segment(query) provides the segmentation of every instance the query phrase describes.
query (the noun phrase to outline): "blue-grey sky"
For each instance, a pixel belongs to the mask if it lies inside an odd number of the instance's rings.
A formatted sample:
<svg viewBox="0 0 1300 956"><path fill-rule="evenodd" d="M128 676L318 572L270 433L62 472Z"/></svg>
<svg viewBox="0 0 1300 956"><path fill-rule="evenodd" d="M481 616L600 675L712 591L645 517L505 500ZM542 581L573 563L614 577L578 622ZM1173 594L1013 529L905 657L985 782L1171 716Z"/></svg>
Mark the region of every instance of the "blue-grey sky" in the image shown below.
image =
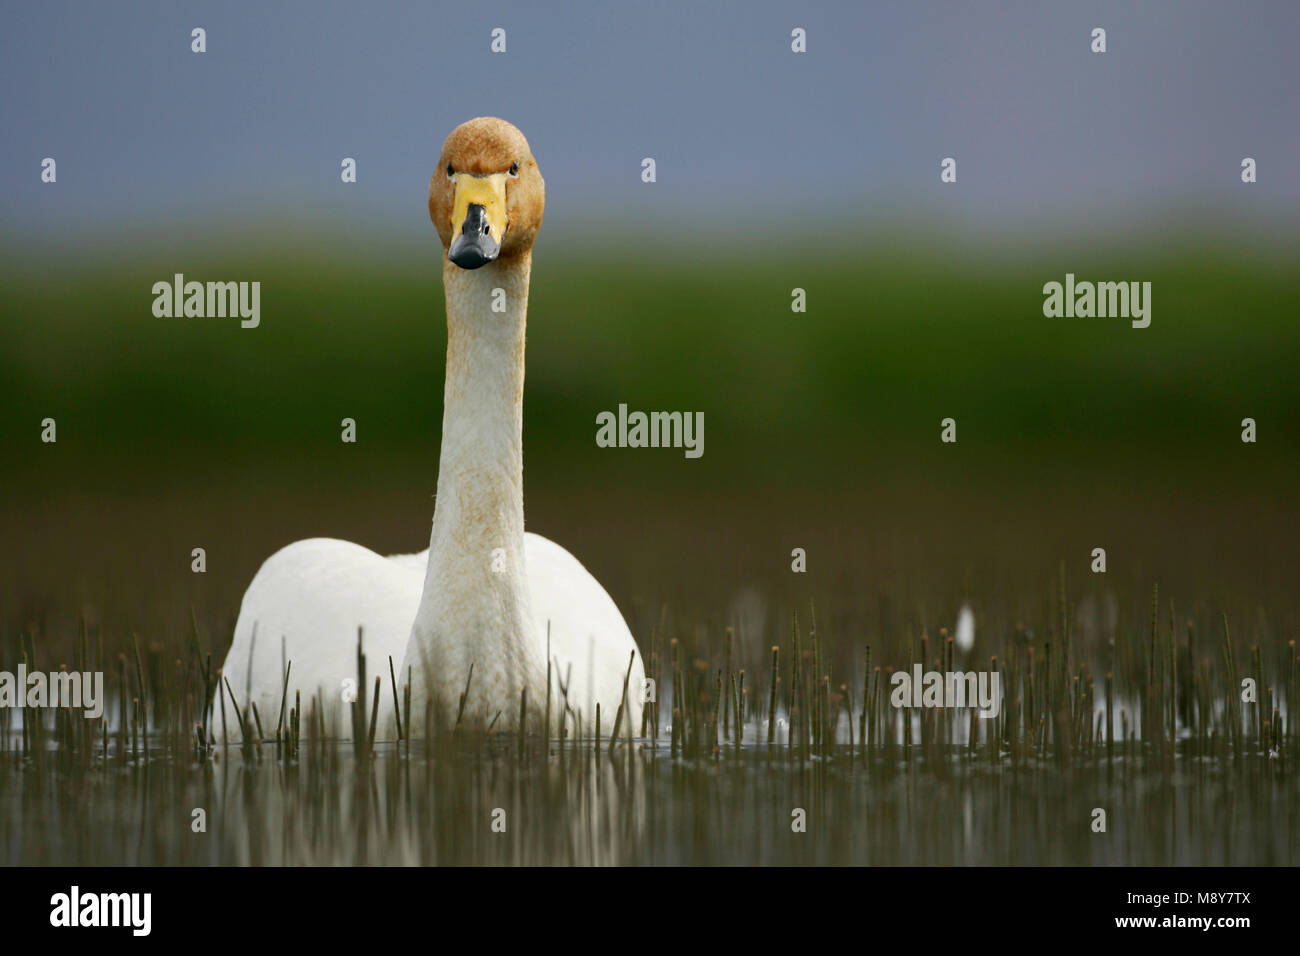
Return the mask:
<svg viewBox="0 0 1300 956"><path fill-rule="evenodd" d="M430 237L423 198L442 140L455 124L474 115L500 114L528 135L548 185L547 228L596 231L633 216L708 236L749 217L810 232L884 215L975 232L1069 228L1070 222L1140 223L1175 210L1205 219L1294 221L1300 195L1300 5L1292 0L1113 2L776 2L606 3L169 2L7 4L0 33L0 216L7 239L111 236L167 222L191 235L219 222L306 231L317 221L346 221L405 240ZM1244 155L1258 159L1259 183L1242 186L1238 165ZM959 160L956 186L939 184L939 162L946 155ZM338 163L347 155L358 161L359 183L341 185ZM658 183L640 182L640 160L649 155L658 163ZM57 158L58 184L40 183L40 162ZM806 28L808 53L792 54L790 31ZM207 30L207 53L190 52L190 30ZM1105 27L1108 53L1090 52L1090 32ZM489 51L492 28L507 30L507 53Z"/></svg>

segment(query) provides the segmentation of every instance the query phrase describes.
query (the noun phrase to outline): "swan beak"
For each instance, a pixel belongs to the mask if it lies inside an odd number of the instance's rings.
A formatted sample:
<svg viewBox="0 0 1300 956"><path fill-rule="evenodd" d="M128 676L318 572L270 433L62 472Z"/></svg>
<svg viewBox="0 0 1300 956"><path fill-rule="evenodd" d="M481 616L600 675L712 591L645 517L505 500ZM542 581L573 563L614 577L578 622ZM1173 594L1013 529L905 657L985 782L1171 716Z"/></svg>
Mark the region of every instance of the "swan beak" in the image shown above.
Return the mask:
<svg viewBox="0 0 1300 956"><path fill-rule="evenodd" d="M448 260L464 269L476 269L497 258L506 229L506 174L501 173L478 176L466 173L457 173L455 179L456 184L451 223L453 240L448 250Z"/></svg>

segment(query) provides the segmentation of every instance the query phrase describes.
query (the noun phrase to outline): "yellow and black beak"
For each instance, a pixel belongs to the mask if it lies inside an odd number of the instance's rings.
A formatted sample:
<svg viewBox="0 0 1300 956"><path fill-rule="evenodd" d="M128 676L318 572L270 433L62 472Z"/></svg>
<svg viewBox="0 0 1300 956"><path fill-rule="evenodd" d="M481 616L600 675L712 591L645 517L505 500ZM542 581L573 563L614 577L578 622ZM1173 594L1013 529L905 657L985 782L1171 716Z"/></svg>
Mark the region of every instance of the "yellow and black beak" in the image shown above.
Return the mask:
<svg viewBox="0 0 1300 956"><path fill-rule="evenodd" d="M448 249L448 260L463 269L476 269L497 258L507 227L506 200L506 174L498 173L478 176L466 173L456 173L455 178L455 195L451 219L452 241Z"/></svg>

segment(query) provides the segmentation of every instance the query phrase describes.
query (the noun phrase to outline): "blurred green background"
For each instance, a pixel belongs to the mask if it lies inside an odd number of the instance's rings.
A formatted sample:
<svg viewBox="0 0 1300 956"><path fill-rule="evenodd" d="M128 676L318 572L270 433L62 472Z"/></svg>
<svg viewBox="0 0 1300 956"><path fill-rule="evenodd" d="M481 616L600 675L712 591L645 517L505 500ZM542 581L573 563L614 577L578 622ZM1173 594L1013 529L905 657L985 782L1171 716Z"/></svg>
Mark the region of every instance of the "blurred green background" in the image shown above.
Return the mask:
<svg viewBox="0 0 1300 956"><path fill-rule="evenodd" d="M1194 244L1140 252L1043 254L999 262L963 262L916 248L850 248L817 258L722 250L705 255L663 247L632 256L549 247L543 238L537 254L529 318L526 436L530 485L638 481L650 486L835 485L863 474L908 476L933 470L963 470L967 481L1006 474L1198 481L1247 473L1257 485L1286 479L1300 442L1295 311L1300 278L1295 269ZM0 421L0 437L19 448L46 415L59 418L61 444L40 459L22 454L9 472L78 482L85 469L150 459L157 480L186 479L256 462L264 474L317 457L322 465L364 456L416 458L437 448L445 345L439 251L432 229L428 247L404 261L310 254L252 243L121 263L33 261L0 277L5 312L0 369L13 414ZM595 414L621 402L632 408L705 411L705 456L689 462L678 452L597 449ZM1139 331L1120 318L1044 318L1041 286L1070 270L1078 279L1140 279L1153 283L1153 324ZM236 319L155 318L150 287L175 271L191 279L261 279L261 328L243 330ZM359 421L358 446L339 445L340 418ZM1260 424L1257 446L1242 446L1240 420L1249 415ZM939 420L958 419L958 446L939 444ZM791 289L806 289L808 312L791 312Z"/></svg>
<svg viewBox="0 0 1300 956"><path fill-rule="evenodd" d="M525 391L525 480L528 526L564 543L612 590L642 638L665 611L706 630L744 618L756 649L785 611L818 595L842 631L949 626L959 602L974 601L991 629L1046 617L1060 561L1080 589L1115 590L1138 608L1156 579L1182 600L1234 611L1285 633L1296 621L1297 296L1300 280L1284 255L1225 249L1209 239L1129 244L1106 253L1052 244L955 256L939 236L878 245L847 234L826 256L775 255L770 237L720 246L661 243L633 254L542 237L535 256ZM69 633L85 608L113 628L151 633L184 628L193 602L221 646L244 587L263 558L296 537L343 536L390 554L425 548L436 478L445 342L439 251L431 231L426 248L377 250L359 237L296 245L277 242L272 231L221 241L58 255L14 250L0 280L0 377L5 408L0 437L13 453L4 471L8 625ZM1080 278L1152 281L1152 326L1141 331L1118 319L1043 317L1041 285L1069 271ZM151 286L179 270L191 279L260 279L261 327L241 330L236 319L155 319ZM594 416L625 401L631 409L705 412L705 454L690 461L678 449L598 449ZM1108 547L1108 577L1087 574L1094 546ZM190 574L189 550L207 547L209 574ZM809 574L790 573L790 548L809 550ZM958 420L958 444L939 442L941 418ZM39 442L42 418L58 420L58 444ZM1256 419L1260 441L1242 444L1240 420ZM340 442L342 418L357 419L358 443ZM806 289L808 312L791 313L792 288Z"/></svg>

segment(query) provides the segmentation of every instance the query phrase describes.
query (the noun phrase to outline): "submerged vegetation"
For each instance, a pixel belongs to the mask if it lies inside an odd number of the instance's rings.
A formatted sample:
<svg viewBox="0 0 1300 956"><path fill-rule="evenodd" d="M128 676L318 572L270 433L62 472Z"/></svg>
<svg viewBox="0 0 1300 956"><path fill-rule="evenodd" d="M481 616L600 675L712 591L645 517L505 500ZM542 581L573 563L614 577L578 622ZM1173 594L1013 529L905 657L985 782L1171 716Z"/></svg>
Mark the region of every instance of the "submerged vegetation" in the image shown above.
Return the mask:
<svg viewBox="0 0 1300 956"><path fill-rule="evenodd" d="M1026 627L981 643L968 660L945 630L878 642L823 631L811 604L755 670L738 667L743 648L730 627L708 640L675 637L664 615L648 643L647 670L656 692L639 728L623 720L621 708L590 716L567 707L557 674L552 705L520 699L524 731L434 725L433 711L412 716L403 684L388 663L358 659L360 693L347 705L286 694L276 715L243 708L194 621L187 639L170 644L123 642L82 627L74 660L55 662L30 632L6 647L4 667L104 669L113 703L91 720L69 710L0 710L0 849L5 864L719 864L1293 864L1300 849L1296 650L1294 640L1242 645L1222 614L1216 633L1203 633L1152 590L1149 620L1122 620L1113 640L1088 650L1079 646L1066 613L1038 638ZM980 718L973 708L898 708L890 701L891 675L915 662L940 672L983 670L999 674L1003 695L999 716ZM404 739L376 744L373 728L398 713ZM356 746L332 740L340 719L351 721ZM223 720L232 726L227 745L211 732ZM1068 607L1062 571L1058 607ZM1242 695L1247 678L1259 691Z"/></svg>

